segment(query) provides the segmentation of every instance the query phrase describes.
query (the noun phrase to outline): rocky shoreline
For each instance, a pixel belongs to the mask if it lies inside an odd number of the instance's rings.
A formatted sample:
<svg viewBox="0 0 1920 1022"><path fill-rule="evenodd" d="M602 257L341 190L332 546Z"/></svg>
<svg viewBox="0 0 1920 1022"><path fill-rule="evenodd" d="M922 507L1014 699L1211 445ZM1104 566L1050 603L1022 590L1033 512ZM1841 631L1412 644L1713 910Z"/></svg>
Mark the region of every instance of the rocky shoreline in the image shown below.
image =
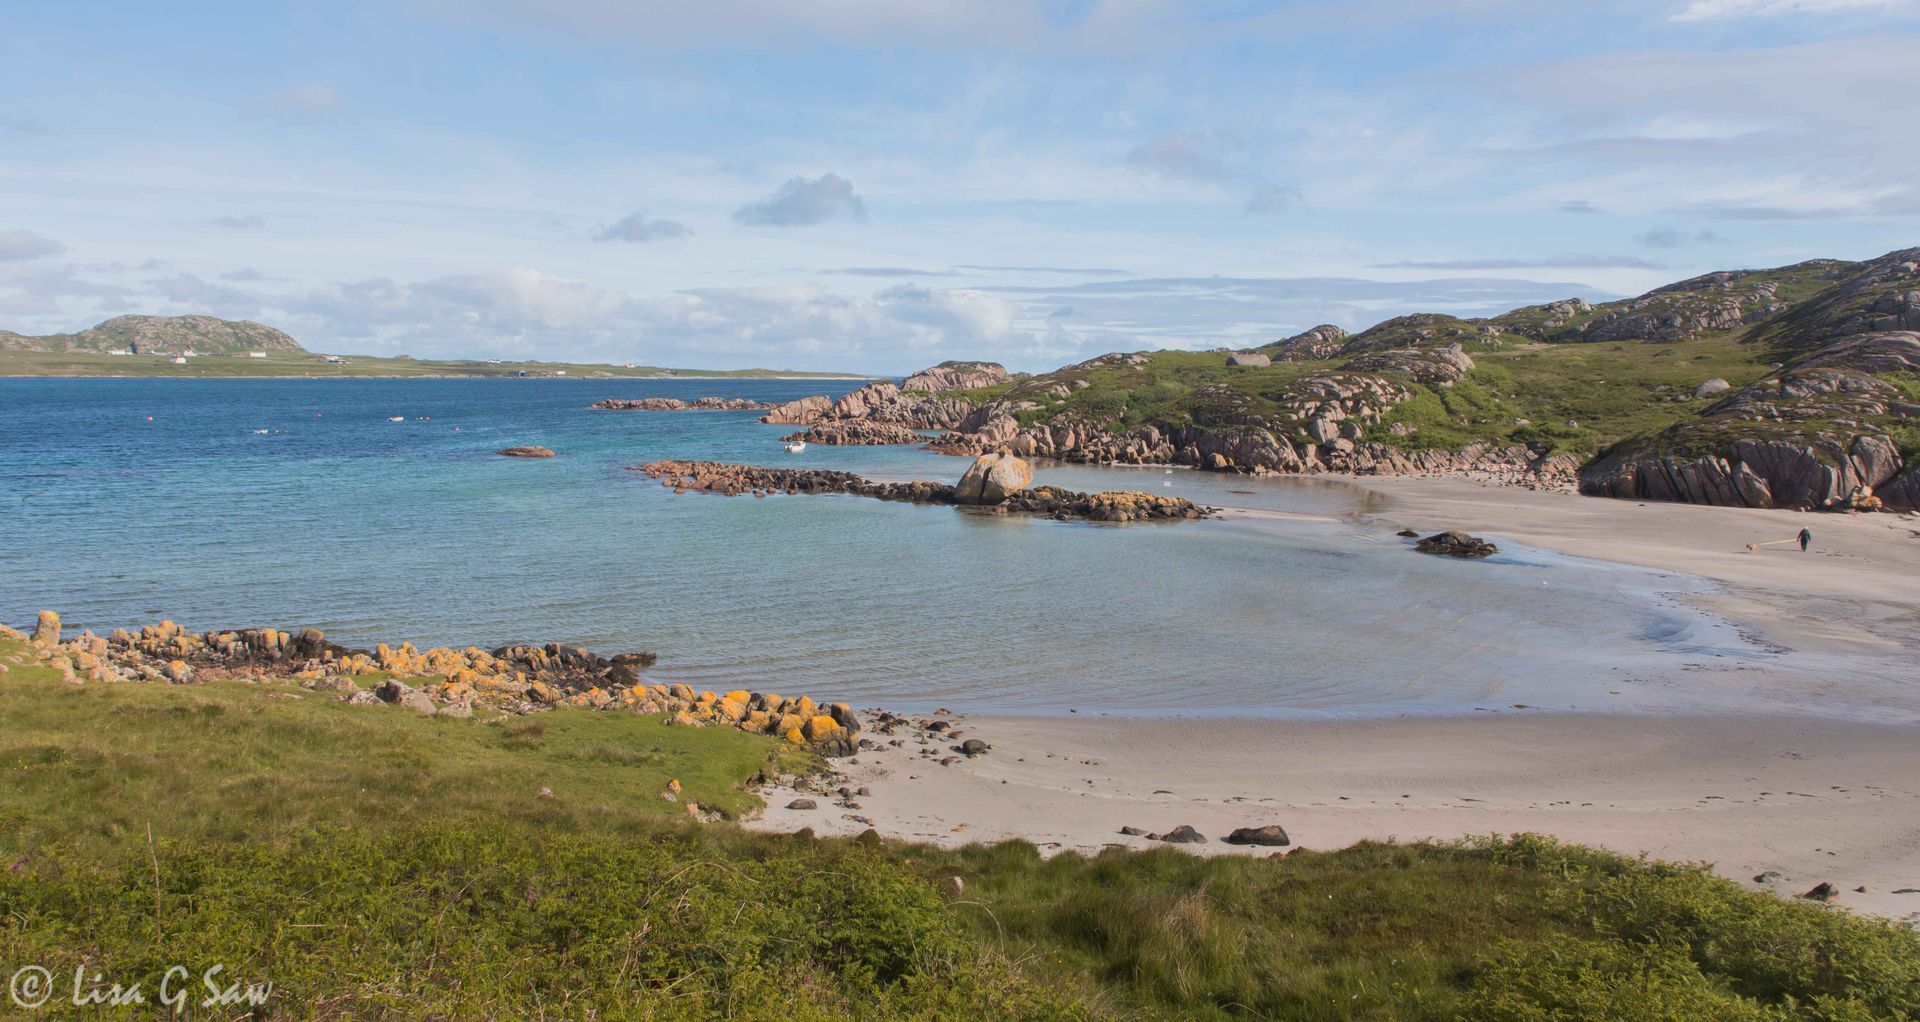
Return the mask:
<svg viewBox="0 0 1920 1022"><path fill-rule="evenodd" d="M582 647L563 643L515 644L494 649L434 647L421 651L409 643L363 649L332 643L317 629L290 631L268 628L191 632L170 621L102 636L87 632L63 641L59 614L42 610L30 636L0 624L0 638L29 643L34 655L71 684L141 683L192 684L229 678L258 682L281 679L352 705L391 706L427 715L468 718L480 713L523 715L564 707L655 715L683 726L726 726L779 738L833 757L855 752L861 725L850 705L746 690L700 692L683 683L649 683L642 674L657 663L653 652L633 652L604 657Z"/></svg>
<svg viewBox="0 0 1920 1022"><path fill-rule="evenodd" d="M876 482L851 473L828 470L775 468L697 461L664 460L628 468L656 479L677 493L701 492L762 497L777 494L846 494L900 502L977 507L990 513L1020 513L1062 521L1127 522L1198 520L1217 516L1219 511L1182 498L1167 497L1136 491L1082 493L1049 486L1024 488L1032 473L1023 464L1002 466L994 455L980 460L956 486L928 481Z"/></svg>
<svg viewBox="0 0 1920 1022"><path fill-rule="evenodd" d="M626 411L745 411L766 410L776 406L744 398L729 398L710 396L697 399L691 402L669 397L652 397L637 399L604 399L591 405L591 409Z"/></svg>

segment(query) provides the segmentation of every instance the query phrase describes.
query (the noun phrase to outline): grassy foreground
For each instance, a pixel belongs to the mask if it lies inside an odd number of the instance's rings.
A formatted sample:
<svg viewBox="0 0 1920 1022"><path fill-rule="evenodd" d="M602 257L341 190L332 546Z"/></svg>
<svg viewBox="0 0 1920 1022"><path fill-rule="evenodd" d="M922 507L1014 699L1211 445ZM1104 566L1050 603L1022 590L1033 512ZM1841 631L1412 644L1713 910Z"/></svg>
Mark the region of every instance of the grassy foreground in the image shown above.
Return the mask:
<svg viewBox="0 0 1920 1022"><path fill-rule="evenodd" d="M1041 857L1025 842L951 850L876 841L764 835L685 817L685 800L735 816L756 804L741 785L760 771L804 768L774 741L733 730L674 727L629 714L558 711L499 724L416 716L271 684L66 686L3 642L0 649L0 841L0 969L43 964L66 992L74 969L148 990L147 1009L48 1009L6 1017L162 1018L151 1002L169 965L274 986L257 1018L612 1019L748 1018L1105 1019L1854 1020L1920 1018L1920 938L1900 927L1746 892L1693 868L1645 863L1529 837L1448 845L1373 844L1273 858L1201 858L1172 850ZM244 1009L222 1007L191 1018L237 1018ZM682 783L680 803L660 798L670 778Z"/></svg>

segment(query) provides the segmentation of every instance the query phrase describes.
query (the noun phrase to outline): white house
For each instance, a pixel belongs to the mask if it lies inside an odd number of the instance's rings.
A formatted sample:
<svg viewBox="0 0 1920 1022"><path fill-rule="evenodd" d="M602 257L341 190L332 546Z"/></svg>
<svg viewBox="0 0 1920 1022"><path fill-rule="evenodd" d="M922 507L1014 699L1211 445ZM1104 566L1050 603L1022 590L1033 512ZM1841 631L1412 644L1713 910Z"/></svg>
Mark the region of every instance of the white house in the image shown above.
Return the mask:
<svg viewBox="0 0 1920 1022"><path fill-rule="evenodd" d="M176 355L171 358L171 363L177 365L183 365L187 364L188 360L184 355Z"/></svg>
<svg viewBox="0 0 1920 1022"><path fill-rule="evenodd" d="M248 357L256 359L265 359L268 354L264 351L249 351Z"/></svg>

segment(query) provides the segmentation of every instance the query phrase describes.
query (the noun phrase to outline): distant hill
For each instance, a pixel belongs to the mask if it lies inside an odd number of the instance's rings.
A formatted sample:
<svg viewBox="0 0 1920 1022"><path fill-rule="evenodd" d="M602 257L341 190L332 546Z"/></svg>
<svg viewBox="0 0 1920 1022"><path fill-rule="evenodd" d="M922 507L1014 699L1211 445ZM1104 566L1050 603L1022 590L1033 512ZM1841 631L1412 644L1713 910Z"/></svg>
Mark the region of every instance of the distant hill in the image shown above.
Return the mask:
<svg viewBox="0 0 1920 1022"><path fill-rule="evenodd" d="M139 354L176 354L191 350L203 354L232 354L249 351L303 352L302 346L285 332L258 323L195 315L183 316L123 315L76 333L36 336L0 331L0 350L71 352L102 352L127 349Z"/></svg>

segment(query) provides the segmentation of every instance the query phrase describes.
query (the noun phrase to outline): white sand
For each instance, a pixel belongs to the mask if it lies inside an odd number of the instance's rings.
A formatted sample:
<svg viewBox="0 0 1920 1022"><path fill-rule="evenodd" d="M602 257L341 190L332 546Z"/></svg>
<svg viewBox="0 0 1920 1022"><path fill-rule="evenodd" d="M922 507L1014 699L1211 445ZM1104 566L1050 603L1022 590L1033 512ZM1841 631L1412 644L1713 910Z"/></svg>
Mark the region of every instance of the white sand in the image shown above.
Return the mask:
<svg viewBox="0 0 1920 1022"><path fill-rule="evenodd" d="M883 835L951 844L1018 837L1066 850L1150 843L1118 834L1123 824L1159 831L1190 823L1211 839L1196 852L1237 851L1218 840L1235 827L1280 823L1299 846L1334 849L1364 838L1408 840L1529 831L1657 858L1712 862L1719 873L1748 883L1763 870L1784 874L1771 888L1790 895L1829 880L1844 890L1839 904L1863 912L1920 920L1920 894L1895 894L1898 888L1920 888L1920 726L1742 714L1733 706L1725 716L1497 714L1334 723L966 716L958 728L994 746L985 756L939 765L954 742L900 729L905 746L865 753L843 767L848 787L872 789L852 810L816 794L817 811L786 810L790 790L770 791L761 828L853 834L871 825ZM1853 654L1920 659L1920 518L1893 515L1839 516L1623 502L1502 488L1456 479L1363 479L1355 483L1389 499L1360 518L1381 528L1457 529L1559 552L1694 574L1721 582L1718 593L1693 600L1786 648L1816 692L1822 662L1841 672ZM1746 553L1746 543L1791 538L1803 525L1815 534L1811 553L1783 545Z"/></svg>

